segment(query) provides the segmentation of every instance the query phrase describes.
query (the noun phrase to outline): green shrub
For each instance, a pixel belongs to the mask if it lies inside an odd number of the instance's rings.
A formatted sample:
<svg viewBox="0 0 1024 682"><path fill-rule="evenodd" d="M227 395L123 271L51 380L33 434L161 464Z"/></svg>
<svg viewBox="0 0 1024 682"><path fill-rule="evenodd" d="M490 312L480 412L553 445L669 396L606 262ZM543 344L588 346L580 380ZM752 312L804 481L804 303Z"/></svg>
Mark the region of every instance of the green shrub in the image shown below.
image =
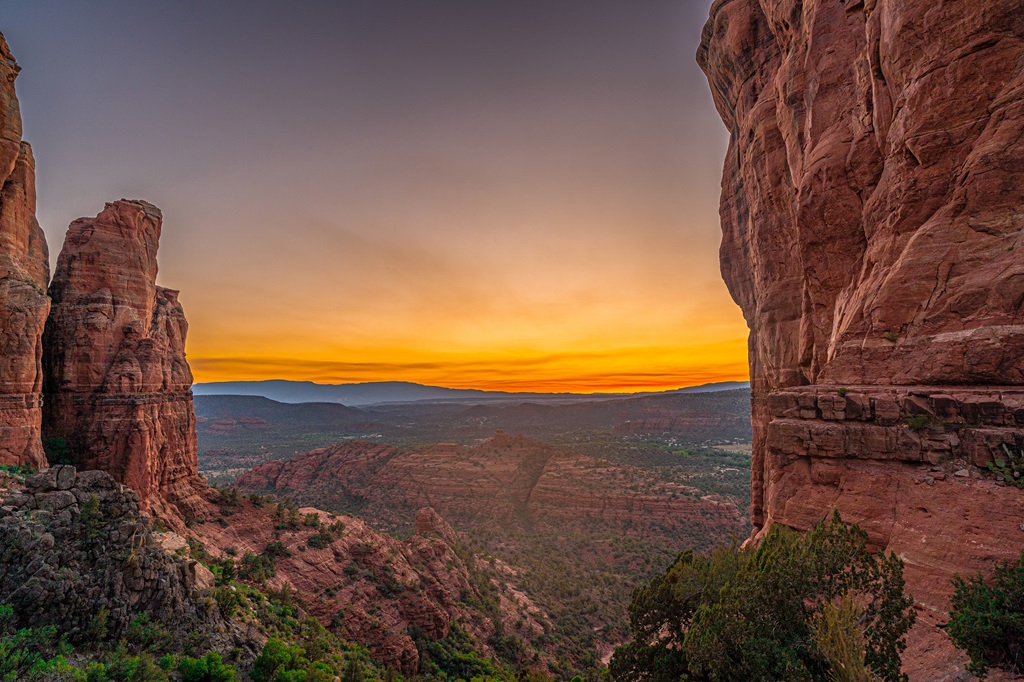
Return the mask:
<svg viewBox="0 0 1024 682"><path fill-rule="evenodd" d="M847 596L866 605L858 623L865 645L864 659L873 676L887 682L906 680L900 671L900 655L906 647L905 636L913 622L912 600L905 595L901 561L894 556L876 556L867 549L867 534L859 528L842 523L837 514L803 536L781 527L774 528L756 549L721 549L706 557L687 552L680 555L667 572L635 591L629 609L632 642L617 649L609 670L615 680L645 679L654 682L686 680L717 682L748 680L828 680L837 675L827 654L813 643L813 627L834 604Z"/></svg>
<svg viewBox="0 0 1024 682"><path fill-rule="evenodd" d="M243 595L237 590L232 590L230 586L217 587L214 593L214 598L223 617L230 620L239 610L245 602Z"/></svg>
<svg viewBox="0 0 1024 682"><path fill-rule="evenodd" d="M314 549L323 549L328 547L332 543L334 539L330 533L326 532L322 532L311 535L307 540L307 546Z"/></svg>
<svg viewBox="0 0 1024 682"><path fill-rule="evenodd" d="M109 618L110 612L108 608L102 607L95 613L90 621L86 637L86 641L95 642L101 642L107 639L109 633L108 628Z"/></svg>
<svg viewBox="0 0 1024 682"><path fill-rule="evenodd" d="M80 514L80 522L82 525L84 536L90 541L95 541L104 538L106 535L104 528L103 513L100 507L100 501L97 495L91 493L82 504Z"/></svg>
<svg viewBox="0 0 1024 682"><path fill-rule="evenodd" d="M911 430L918 431L926 429L930 424L930 418L926 415L916 415L907 418L906 421L907 425Z"/></svg>
<svg viewBox="0 0 1024 682"><path fill-rule="evenodd" d="M492 662L478 653L473 638L461 628L453 625L444 639L427 643L420 637L416 638L421 657L421 671L434 679L449 680L469 680L480 679L493 680L508 679L507 675Z"/></svg>
<svg viewBox="0 0 1024 682"><path fill-rule="evenodd" d="M258 582L262 582L274 576L276 572L276 564L273 557L265 554L259 556L246 552L243 556L237 569L237 573L240 578L247 579Z"/></svg>
<svg viewBox="0 0 1024 682"><path fill-rule="evenodd" d="M217 503L224 506L235 507L240 504L240 495L238 489L234 487L217 487Z"/></svg>
<svg viewBox="0 0 1024 682"><path fill-rule="evenodd" d="M56 627L47 626L38 628L24 628L0 638L0 680L7 681L39 679L38 672L54 659L51 654L60 644Z"/></svg>
<svg viewBox="0 0 1024 682"><path fill-rule="evenodd" d="M332 682L335 675L334 669L325 663L310 661L302 647L292 646L277 638L272 638L267 641L260 655L256 660L250 675L254 682Z"/></svg>
<svg viewBox="0 0 1024 682"><path fill-rule="evenodd" d="M1006 458L998 457L988 464L989 469L1000 479L1008 483L1019 487L1024 488L1024 451L1016 452L1012 451L1008 446L1004 444L1003 448Z"/></svg>
<svg viewBox="0 0 1024 682"><path fill-rule="evenodd" d="M291 556L291 553L281 541L273 541L267 545L263 553L263 555L275 558Z"/></svg>
<svg viewBox="0 0 1024 682"><path fill-rule="evenodd" d="M234 682L237 678L237 672L234 667L223 663L220 655L215 652L211 652L203 658L198 659L186 656L182 658L178 665L178 671L182 677L182 682Z"/></svg>
<svg viewBox="0 0 1024 682"><path fill-rule="evenodd" d="M148 615L144 613L135 616L129 624L126 637L127 642L135 648L156 652L161 652L170 649L174 642L174 637L161 623L152 621Z"/></svg>
<svg viewBox="0 0 1024 682"><path fill-rule="evenodd" d="M71 449L64 437L56 437L43 440L43 445L44 453L50 465L69 465L73 464L73 459Z"/></svg>
<svg viewBox="0 0 1024 682"><path fill-rule="evenodd" d="M817 649L827 661L832 672L835 682L872 682L872 677L866 665L866 643L858 624L863 614L863 610L850 595L846 595L836 604L828 602L823 604L820 612L814 616L811 622L812 638Z"/></svg>
<svg viewBox="0 0 1024 682"><path fill-rule="evenodd" d="M85 669L86 674L85 679L89 682L168 682L167 672L160 668L149 654L132 655L124 645L119 645L112 651L104 655L102 661L88 664Z"/></svg>
<svg viewBox="0 0 1024 682"><path fill-rule="evenodd" d="M13 606L7 603L0 603L0 635L13 634L16 621Z"/></svg>
<svg viewBox="0 0 1024 682"><path fill-rule="evenodd" d="M947 630L954 643L969 654L971 670L983 676L989 668L993 668L1013 673L1024 673L1024 551L1017 560L998 565L991 580L986 582L980 575L967 580L957 576L954 580L951 615Z"/></svg>

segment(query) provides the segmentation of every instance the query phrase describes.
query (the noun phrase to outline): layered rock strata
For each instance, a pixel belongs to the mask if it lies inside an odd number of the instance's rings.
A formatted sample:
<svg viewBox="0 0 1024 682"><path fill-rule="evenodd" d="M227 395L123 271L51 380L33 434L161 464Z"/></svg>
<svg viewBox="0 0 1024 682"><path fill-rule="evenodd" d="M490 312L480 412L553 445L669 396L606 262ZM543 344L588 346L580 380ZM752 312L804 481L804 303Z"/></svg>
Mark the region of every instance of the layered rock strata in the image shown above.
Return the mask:
<svg viewBox="0 0 1024 682"><path fill-rule="evenodd" d="M938 614L946 607L952 573L990 569L995 560L1013 557L1024 547L1024 491L986 479L985 467L996 455L1024 449L1024 212L1024 17L1019 0L981 0L967 4L876 0L716 0L697 56L731 137L723 176L721 264L724 278L749 323L754 438L752 516L758 529L779 523L805 529L837 506L849 520L865 523L877 545L900 553L907 562L910 590ZM934 670L914 673L915 680L942 674Z"/></svg>
<svg viewBox="0 0 1024 682"><path fill-rule="evenodd" d="M666 480L639 468L606 462L500 431L495 437L475 447L441 443L421 450L402 451L377 443L352 441L254 467L237 479L241 489L293 497L327 508L343 509L356 505L362 515L389 527L400 528L415 509L431 506L462 529L489 527L508 529L527 527L655 539L667 547L682 543L703 549L726 543L744 530L745 521L734 503L674 481Z"/></svg>
<svg viewBox="0 0 1024 682"><path fill-rule="evenodd" d="M45 397L44 434L49 443L61 442L78 468L105 470L138 493L143 507L178 523L196 498L196 489L205 487L198 478L196 436L191 390L192 376L184 352L187 323L176 291L156 286L157 255L162 219L159 209L145 202L122 200L108 205L96 218L75 220L69 227L50 289L53 302L44 337Z"/></svg>
<svg viewBox="0 0 1024 682"><path fill-rule="evenodd" d="M40 438L42 378L41 363L43 330L49 308L46 289L49 278L49 264L45 238L36 220L35 164L30 145L22 140L22 122L14 82L20 69L12 56L5 40L0 33L0 464L44 467L46 463Z"/></svg>

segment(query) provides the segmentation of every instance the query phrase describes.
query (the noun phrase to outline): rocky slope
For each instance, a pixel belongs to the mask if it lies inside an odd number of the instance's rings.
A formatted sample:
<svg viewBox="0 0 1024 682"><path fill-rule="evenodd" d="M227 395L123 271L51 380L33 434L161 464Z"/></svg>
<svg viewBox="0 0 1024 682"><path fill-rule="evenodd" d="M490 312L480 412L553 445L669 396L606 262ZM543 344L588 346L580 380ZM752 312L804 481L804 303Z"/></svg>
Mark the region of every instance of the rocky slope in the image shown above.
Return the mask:
<svg viewBox="0 0 1024 682"><path fill-rule="evenodd" d="M983 0L972 3L762 0L718 0L712 8L698 56L731 139L723 176L721 265L724 277L749 324L754 438L752 517L758 529L777 522L804 529L837 506L847 519L869 527L875 543L905 558L910 588L926 610L922 622L941 620L954 572L971 573L1017 554L1024 545L1024 491L979 478L983 467L1004 448L1024 449L1024 258L1020 206L1024 192L1024 17L1019 0ZM956 673L956 655L921 631L912 644L910 665L913 679L941 679Z"/></svg>
<svg viewBox="0 0 1024 682"><path fill-rule="evenodd" d="M156 285L158 246L162 223L161 211L147 202L122 200L108 205L96 218L75 220L68 229L49 291L53 302L43 339L45 384L44 439L67 448L72 463L80 468L105 470L137 492L144 509L151 509L179 528L197 495L197 451L191 389L192 377L184 352L187 324L176 292Z"/></svg>
<svg viewBox="0 0 1024 682"><path fill-rule="evenodd" d="M502 432L475 447L446 443L404 450L377 443L352 441L258 466L238 479L241 488L259 492L271 492L323 508L353 513L379 527L406 533L413 510L428 504L449 518L478 556L486 556L496 584L503 586L502 605L530 615L539 604L544 615L532 617L544 627L510 628L523 642L555 658L552 670L568 679L577 671L594 671L627 636L626 608L632 589L668 564L681 548L709 549L744 534L748 523L732 499L705 493L686 483L689 476L590 457L578 452ZM713 466L704 464L695 485L709 485L703 477ZM688 458L674 454L681 463Z"/></svg>
<svg viewBox="0 0 1024 682"><path fill-rule="evenodd" d="M29 477L24 483L5 475L0 483L0 535L4 540L0 555L0 603L12 604L18 624L23 627L57 625L75 644L95 638L99 629L114 640L124 636L132 619L144 614L182 636L201 637L204 650L238 644L225 619L202 598L201 590L212 586L212 576L197 562L166 553L157 542L148 518L140 514L137 494L102 471L78 472L71 466L57 466Z"/></svg>
<svg viewBox="0 0 1024 682"><path fill-rule="evenodd" d="M586 456L499 431L492 439L473 447L445 443L406 452L382 444L354 441L263 464L240 476L237 484L243 489L291 495L333 508L358 507L360 515L400 527L414 508L432 506L462 527L485 525L568 528L644 537L657 537L707 546L727 541L743 528L744 518L733 503L657 477L639 468L600 462Z"/></svg>
<svg viewBox="0 0 1024 682"><path fill-rule="evenodd" d="M35 164L30 145L22 139L22 121L14 84L20 69L12 56L4 38L0 34L0 464L38 467L46 465L40 438L42 378L41 362L43 330L49 308L49 300L45 292L49 278L49 264L45 237L36 220Z"/></svg>
<svg viewBox="0 0 1024 682"><path fill-rule="evenodd" d="M457 551L460 542L451 527L432 509L422 509L409 520L415 519L417 533L404 541L376 531L355 517L327 513L314 508L289 509L254 498L221 498L220 516L199 522L188 534L202 541L211 554L222 559L234 555L237 563L245 554L267 556L269 547L274 557L274 574L265 581L269 589L293 589L306 610L341 638L367 646L377 661L413 675L420 667L416 636L432 642L447 637L455 625L472 635L487 653L494 653L485 645L501 629L502 634L529 636L548 619L533 603L513 603L506 597L494 601L494 610L488 614L478 608L484 598L475 579L476 560L466 553ZM511 595L506 588L498 592Z"/></svg>

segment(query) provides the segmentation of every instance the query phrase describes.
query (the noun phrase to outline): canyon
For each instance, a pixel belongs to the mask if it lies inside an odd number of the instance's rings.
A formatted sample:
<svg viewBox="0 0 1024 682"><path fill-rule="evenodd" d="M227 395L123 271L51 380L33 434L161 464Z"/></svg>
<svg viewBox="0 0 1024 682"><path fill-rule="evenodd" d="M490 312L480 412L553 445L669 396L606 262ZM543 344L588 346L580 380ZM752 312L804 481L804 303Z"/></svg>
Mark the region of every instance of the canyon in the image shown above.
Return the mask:
<svg viewBox="0 0 1024 682"><path fill-rule="evenodd" d="M912 680L960 679L959 659L941 632L954 575L991 571L996 561L1015 558L1024 546L1024 491L985 474L993 458L1024 449L1024 222L1020 213L1024 182L1024 14L1016 0L986 0L968 5L880 1L716 0L697 55L731 139L722 176L722 273L748 324L753 413L752 518L759 538L775 523L805 530L835 509L869 530L874 546L900 555L922 616L907 653Z"/></svg>
<svg viewBox="0 0 1024 682"><path fill-rule="evenodd" d="M335 512L355 515L377 527L401 536L420 526L410 524L416 509L433 508L457 528L464 544L499 572L499 582L531 603L540 606L553 626L542 638L523 636L522 641L578 665L598 655L604 661L628 636L627 606L634 588L660 571L684 546L704 552L732 542L746 531L745 501L730 495L746 472L738 467L722 474L722 452L705 459L662 450L661 459L672 464L640 466L587 455L574 448L552 445L499 430L493 437L471 445L448 443L401 448L379 443L355 440L259 465L241 475L236 484L240 490L276 496ZM611 444L612 451L629 452L639 449L633 440Z"/></svg>
<svg viewBox="0 0 1024 682"><path fill-rule="evenodd" d="M641 468L613 464L501 431L480 445L439 444L416 450L399 450L387 445L355 441L260 465L238 477L238 488L255 492L271 492L339 510L357 504L360 515L396 529L407 523L410 513L421 507L433 507L463 530L479 526L505 530L516 525L531 528L565 529L659 539L668 547L679 543L708 549L728 541L742 530L746 519L733 502L674 481L664 480Z"/></svg>
<svg viewBox="0 0 1024 682"><path fill-rule="evenodd" d="M235 556L263 571L248 583L286 600L297 599L326 628L369 649L378 664L413 674L420 668L419 641L442 641L458 627L486 657L494 654L486 642L499 635L533 637L548 627L546 614L514 589L514 575L492 585L490 569L468 553L457 551L458 539L444 520L430 509L410 510L410 523L417 519L421 531L402 541L378 532L356 518L287 507L259 497L245 498L212 487L199 475L191 371L184 352L188 326L177 292L157 285L157 256L163 221L161 210L145 201L124 199L107 204L97 217L74 220L68 229L51 282L46 241L35 217L34 163L30 147L21 138L21 117L13 84L19 69L0 35L0 175L0 345L0 527L5 541L0 549L0 604L9 604L17 627L59 626L76 642L130 635L142 618L151 618L174 634L176 652L232 651L241 665L250 665L276 627L273 614L262 620L267 597L241 598L248 611L240 622L217 604L236 590L230 575L217 577L206 566L231 566Z"/></svg>
<svg viewBox="0 0 1024 682"><path fill-rule="evenodd" d="M904 664L913 681L967 680L964 661L943 632L953 576L987 572L1024 550L1024 491L991 475L986 467L1004 452L1024 452L1024 32L1020 0L936 4L918 0L715 0L697 57L730 136L722 183L722 274L748 322L753 440L750 517L755 544L775 525L807 530L836 510L868 531L873 548L900 556L919 614ZM239 629L203 606L212 589L228 589L202 564L270 563L262 586L283 593L293 589L318 623L367 646L376 659L410 674L420 666L419 638L442 640L457 630L469 632L488 656L507 639L550 643L559 624L550 605L533 602L523 585L531 576L497 557L498 551L579 553L579 561L609 561L623 553L621 541L654 540L708 549L750 529L736 502L651 473L500 431L484 442L395 448L378 442L346 441L283 460L264 457L238 482L250 495L212 487L201 477L191 371L184 353L188 326L176 291L155 284L163 215L146 201L121 199L70 225L51 282L47 245L35 216L35 164L13 86L20 69L0 35L0 464L17 472L0 476L0 522L5 534L0 602L12 601L23 623L70 623L76 633L87 631L80 594L106 595L118 632L149 605L184 628L205 627L252 658L267 634ZM682 398L606 402L594 423L620 439L655 432L747 433L746 418L712 409L679 417ZM469 441L508 423L557 434L566 419L591 420L591 407L522 405L436 408ZM208 435L273 433L278 408L260 403L265 416L212 414L199 425ZM325 409L347 429L401 428L404 407L367 410ZM92 532L99 517L112 550L105 560ZM445 519L467 528L482 550L467 547ZM413 529L401 540L353 516L353 511L388 529ZM303 499L302 508L263 498L267 492ZM127 587L111 575L138 560ZM567 640L598 625L584 617ZM539 646L533 665L544 666L551 651ZM581 535L603 538L591 555ZM583 597L608 591L611 579Z"/></svg>

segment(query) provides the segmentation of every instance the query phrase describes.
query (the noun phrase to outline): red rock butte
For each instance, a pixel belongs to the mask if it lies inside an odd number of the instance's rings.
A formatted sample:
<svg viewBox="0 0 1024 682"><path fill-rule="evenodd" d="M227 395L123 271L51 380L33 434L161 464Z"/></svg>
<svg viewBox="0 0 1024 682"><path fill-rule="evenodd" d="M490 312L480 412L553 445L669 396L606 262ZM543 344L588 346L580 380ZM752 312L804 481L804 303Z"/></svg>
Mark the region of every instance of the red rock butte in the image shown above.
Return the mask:
<svg viewBox="0 0 1024 682"><path fill-rule="evenodd" d="M144 507L172 517L178 509L161 507L164 501L178 506L193 496L198 476L197 450L191 389L192 377L184 352L187 324L175 291L156 286L157 264L156 257L162 222L161 211L147 202L123 200L107 205L96 218L75 220L69 227L50 288L52 305L44 336L45 401L42 430L47 441L62 439L79 469L103 469L138 492Z"/></svg>
<svg viewBox="0 0 1024 682"><path fill-rule="evenodd" d="M723 176L721 268L748 324L754 434L752 518L760 531L778 523L805 530L837 507L846 519L866 526L875 544L905 558L909 586L928 618L942 619L953 574L991 570L995 561L1015 557L1024 545L1024 491L978 477L995 455L1024 448L1024 138L1024 13L1019 0L978 0L970 3L762 0L717 0L697 54L731 138ZM957 657L947 650L933 661L911 661L912 679L939 679Z"/></svg>
<svg viewBox="0 0 1024 682"><path fill-rule="evenodd" d="M22 122L14 85L19 69L4 39L0 34L0 465L28 465L38 469L46 465L40 437L42 380L42 334L50 304L46 291L49 275L48 253L44 235L36 219L35 163L30 146L22 140Z"/></svg>

